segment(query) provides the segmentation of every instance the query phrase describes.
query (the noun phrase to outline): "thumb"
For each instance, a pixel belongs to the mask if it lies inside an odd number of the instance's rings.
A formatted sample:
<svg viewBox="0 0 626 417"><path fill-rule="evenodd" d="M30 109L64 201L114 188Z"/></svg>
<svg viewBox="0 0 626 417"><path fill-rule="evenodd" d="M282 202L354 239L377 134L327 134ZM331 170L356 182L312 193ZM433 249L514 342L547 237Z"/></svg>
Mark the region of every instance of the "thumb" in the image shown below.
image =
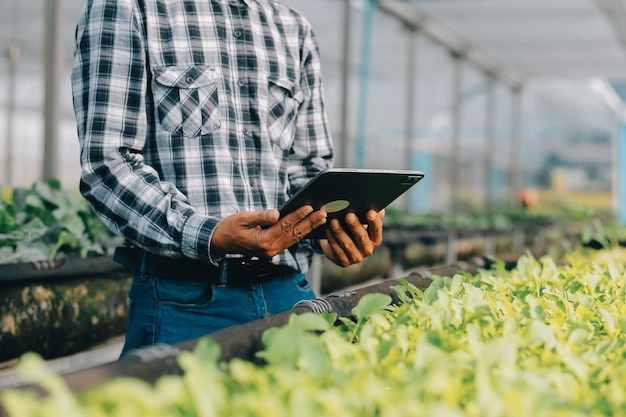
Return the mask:
<svg viewBox="0 0 626 417"><path fill-rule="evenodd" d="M257 220L260 226L270 226L274 224L279 220L280 214L278 210L274 209L271 209L259 212L258 213Z"/></svg>

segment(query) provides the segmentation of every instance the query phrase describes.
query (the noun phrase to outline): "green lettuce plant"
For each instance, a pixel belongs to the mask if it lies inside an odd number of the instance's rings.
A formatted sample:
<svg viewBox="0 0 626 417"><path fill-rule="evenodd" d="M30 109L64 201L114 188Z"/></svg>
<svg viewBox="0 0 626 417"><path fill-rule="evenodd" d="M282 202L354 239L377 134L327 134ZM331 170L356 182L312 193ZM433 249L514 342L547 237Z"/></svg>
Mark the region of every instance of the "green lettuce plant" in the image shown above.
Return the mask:
<svg viewBox="0 0 626 417"><path fill-rule="evenodd" d="M97 217L77 191L63 187L57 179L44 182L37 182L29 188L15 188L9 191L0 190L0 195L6 196L0 201L0 263L5 264L76 258L85 258L91 256L110 254L117 245L121 243L119 238L111 233Z"/></svg>
<svg viewBox="0 0 626 417"><path fill-rule="evenodd" d="M616 247L600 250L579 248L557 262L554 258L523 256L511 272L498 262L492 269L435 278L425 291L405 281L394 287L397 303L381 293L363 297L354 309L352 318L339 319L334 313L318 316L309 313L291 317L287 326L269 330L263 335L264 349L258 354L264 365L238 359L220 363L218 345L209 337L201 341L194 352L185 351L177 358L183 374L163 376L153 385L135 378L119 378L79 393L69 393L59 377L52 375L35 355L25 355L17 366L27 380L40 385L50 394L42 399L32 392L8 390L0 394L0 398L12 417L64 416L203 417L234 416L279 417L361 417L448 416L452 417L585 416L625 416L626 352L626 249Z"/></svg>

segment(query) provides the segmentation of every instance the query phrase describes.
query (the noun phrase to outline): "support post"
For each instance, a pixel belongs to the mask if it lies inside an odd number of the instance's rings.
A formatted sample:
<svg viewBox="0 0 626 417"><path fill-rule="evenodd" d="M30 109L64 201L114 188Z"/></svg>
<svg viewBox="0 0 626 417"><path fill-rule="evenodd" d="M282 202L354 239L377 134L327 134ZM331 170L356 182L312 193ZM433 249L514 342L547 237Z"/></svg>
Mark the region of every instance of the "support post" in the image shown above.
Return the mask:
<svg viewBox="0 0 626 417"><path fill-rule="evenodd" d="M413 157L413 152L416 122L415 121L417 104L417 48L418 32L415 28L409 27L407 58L406 89L406 109L405 120L404 169L412 169L414 164ZM406 210L410 210L410 201L408 195L404 197L403 203Z"/></svg>
<svg viewBox="0 0 626 417"><path fill-rule="evenodd" d="M44 44L45 48L45 89L44 112L44 146L43 177L44 181L58 176L58 136L60 111L59 107L59 88L61 53L60 30L62 23L63 0L45 0L46 23Z"/></svg>
<svg viewBox="0 0 626 417"><path fill-rule="evenodd" d="M415 131L415 116L416 110L417 70L417 32L414 28L409 28L407 55L406 91L405 137L404 168L408 169L412 167L412 153Z"/></svg>
<svg viewBox="0 0 626 417"><path fill-rule="evenodd" d="M377 0L365 0L365 4L362 43L361 68L360 80L359 99L356 152L356 162L355 164L357 168L363 168L365 164L365 155L367 123L368 92L369 78L371 63L371 44L373 32L373 23Z"/></svg>
<svg viewBox="0 0 626 417"><path fill-rule="evenodd" d="M492 75L487 75L487 102L485 127L486 127L486 156L485 171L486 197L486 202L490 207L495 202L497 194L495 178L494 179L495 171L495 106L496 102L495 89L495 81Z"/></svg>
<svg viewBox="0 0 626 417"><path fill-rule="evenodd" d="M307 278L310 283L311 287L316 295L318 296L321 294L322 282L322 255L314 254L313 257L311 266L307 274Z"/></svg>
<svg viewBox="0 0 626 417"><path fill-rule="evenodd" d="M620 129L618 148L618 156L619 154L618 167L619 176L618 181L619 196L618 215L618 220L621 225L626 224L626 124L622 123Z"/></svg>
<svg viewBox="0 0 626 417"><path fill-rule="evenodd" d="M451 199L453 212L457 211L459 205L460 181L461 145L462 104L463 100L462 94L463 90L463 59L460 53L452 53L454 69L453 76L452 128L452 139L450 152L449 169L450 181L452 194Z"/></svg>
<svg viewBox="0 0 626 417"><path fill-rule="evenodd" d="M517 192L520 191L523 184L523 174L521 164L521 156L522 149L521 145L522 127L522 86L520 85L512 89L512 107L510 160L510 205L514 207L517 203Z"/></svg>
<svg viewBox="0 0 626 417"><path fill-rule="evenodd" d="M425 172L426 176L420 181L420 185L413 190L409 191L410 202L409 211L423 213L429 212L432 208L431 198L432 200L433 179L429 176L433 171L433 155L431 151L427 150L417 150L413 151L416 162L416 168Z"/></svg>
<svg viewBox="0 0 626 417"><path fill-rule="evenodd" d="M619 218L620 214L620 209L622 206L620 199L620 187L621 183L620 174L620 139L624 126L621 118L617 116L615 122L616 127L612 133L611 138L611 168L610 172L611 184L611 200L612 204L611 206L613 214L620 224L622 224Z"/></svg>
<svg viewBox="0 0 626 417"><path fill-rule="evenodd" d="M459 237L456 231L450 229L447 234L446 260L446 265L451 265L455 264L458 260L458 243Z"/></svg>
<svg viewBox="0 0 626 417"><path fill-rule="evenodd" d="M6 185L13 185L13 181L14 163L13 159L14 143L14 125L15 113L16 91L15 87L16 79L17 66L20 59L21 51L20 45L16 43L10 43L8 53L8 62L9 66L8 71L7 108L6 143L5 171L4 176Z"/></svg>
<svg viewBox="0 0 626 417"><path fill-rule="evenodd" d="M351 31L352 29L350 0L344 0L343 7L344 18L343 27L342 61L341 82L341 103L340 132L337 165L340 167L346 167L348 162L348 151L349 135L348 131L349 109L350 59L351 43Z"/></svg>

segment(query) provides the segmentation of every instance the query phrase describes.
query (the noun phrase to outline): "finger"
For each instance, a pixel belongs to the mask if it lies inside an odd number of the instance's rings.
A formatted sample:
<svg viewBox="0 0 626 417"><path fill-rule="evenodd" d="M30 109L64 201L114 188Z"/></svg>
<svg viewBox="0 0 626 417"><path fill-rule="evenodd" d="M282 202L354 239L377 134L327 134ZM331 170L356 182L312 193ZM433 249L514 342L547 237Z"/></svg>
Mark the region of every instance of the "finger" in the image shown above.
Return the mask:
<svg viewBox="0 0 626 417"><path fill-rule="evenodd" d="M382 218L384 218L384 210L378 213L374 210L370 210L366 215L367 221L368 222L367 233L370 241L375 247L379 246L382 242L382 233L383 227Z"/></svg>
<svg viewBox="0 0 626 417"><path fill-rule="evenodd" d="M276 237L288 247L292 245L304 237L311 229L307 230L305 224L302 224L302 220L314 211L311 206L303 206L292 212L280 219L280 231L279 229L280 236Z"/></svg>
<svg viewBox="0 0 626 417"><path fill-rule="evenodd" d="M355 216L351 218L350 213L346 218L347 228L350 230L345 230L337 219L332 219L330 226L330 231L336 242L338 247L337 251L341 251L348 260L350 264L361 262L363 258L363 255L360 250L355 244L354 238L352 235L353 228L360 227L364 233L363 227Z"/></svg>
<svg viewBox="0 0 626 417"><path fill-rule="evenodd" d="M327 219L327 213L322 210L318 210L311 213L299 222L295 224L291 231L291 243L293 244L297 242L307 235L313 230L318 227L326 223Z"/></svg>
<svg viewBox="0 0 626 417"><path fill-rule="evenodd" d="M345 267L350 266L352 263L346 254L342 246L336 238L331 226L326 233L326 241L330 249L332 254L329 258L338 265ZM339 228L338 221L334 220L331 221L331 225L336 222Z"/></svg>
<svg viewBox="0 0 626 417"><path fill-rule="evenodd" d="M367 228L361 222L355 214L349 213L346 217L346 222L348 226L350 234L358 252L358 255L354 254L352 257L354 261L360 262L363 256L369 256L373 253L374 247L369 235Z"/></svg>
<svg viewBox="0 0 626 417"><path fill-rule="evenodd" d="M281 232L287 233L291 231L295 225L311 213L314 209L308 205L299 208L281 218L280 220Z"/></svg>
<svg viewBox="0 0 626 417"><path fill-rule="evenodd" d="M266 228L274 224L278 221L280 213L274 209L257 212L240 212L228 217L228 222L237 227L242 227L248 229L254 229L259 227Z"/></svg>
<svg viewBox="0 0 626 417"><path fill-rule="evenodd" d="M301 240L315 228L325 223L327 215L323 210L314 211L310 204L299 208L281 218L277 223L261 231L265 245L268 249L268 254L278 253Z"/></svg>

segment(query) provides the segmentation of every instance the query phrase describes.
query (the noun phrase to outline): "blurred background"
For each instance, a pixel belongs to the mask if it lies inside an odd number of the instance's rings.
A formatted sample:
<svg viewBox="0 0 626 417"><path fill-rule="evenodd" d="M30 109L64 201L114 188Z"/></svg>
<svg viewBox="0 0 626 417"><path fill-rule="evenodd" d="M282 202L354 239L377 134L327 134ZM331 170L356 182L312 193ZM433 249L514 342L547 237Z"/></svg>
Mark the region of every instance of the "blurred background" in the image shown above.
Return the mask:
<svg viewBox="0 0 626 417"><path fill-rule="evenodd" d="M411 269L443 264L456 274L458 262L484 267L496 253L511 264L526 251L559 259L581 241L590 247L608 247L613 240L626 246L626 230L612 230L587 208L615 214L621 225L626 224L626 0L280 0L303 13L311 22L320 47L327 108L337 153L335 167L408 168L425 171L427 177L395 203L401 210L386 216L384 246L364 262L343 269L318 256L308 277L317 293L328 294L375 280L406 276ZM86 0L0 0L0 295L0 387L13 383L12 365L16 357L31 349L49 358L73 354L99 343L112 344L107 354L95 350L87 361L91 364L118 358L125 326L130 273L112 260L112 251L122 240L108 234L76 191L80 177L79 152L70 85L75 25ZM571 213L556 210L543 217L540 210L558 204L585 209ZM86 365L78 359L59 366L66 370ZM72 193L56 192L60 184ZM3 380L2 368L10 369Z"/></svg>
<svg viewBox="0 0 626 417"><path fill-rule="evenodd" d="M448 210L460 204L481 207L494 204L519 202L521 191L530 190L543 199L571 200L609 207L621 216L624 194L620 189L621 170L626 164L620 156L626 87L626 3L622 0L282 0L309 18L317 36L321 53L328 113L337 149L336 167L409 168L425 171L428 177L399 203L412 212ZM79 153L70 89L74 26L85 0L0 0L0 184L24 187L40 179L57 178L68 188L79 185Z"/></svg>

